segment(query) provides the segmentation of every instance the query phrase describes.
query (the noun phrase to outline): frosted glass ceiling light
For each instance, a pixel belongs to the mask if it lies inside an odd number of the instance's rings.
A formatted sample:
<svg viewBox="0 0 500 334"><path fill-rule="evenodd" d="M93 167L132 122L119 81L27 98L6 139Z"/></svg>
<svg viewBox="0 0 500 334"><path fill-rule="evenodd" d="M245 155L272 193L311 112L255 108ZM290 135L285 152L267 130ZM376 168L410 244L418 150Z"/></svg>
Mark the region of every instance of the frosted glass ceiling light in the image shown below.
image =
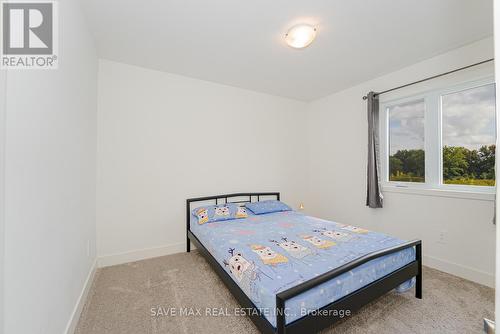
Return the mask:
<svg viewBox="0 0 500 334"><path fill-rule="evenodd" d="M298 24L289 29L289 30L285 36L285 40L288 45L292 47L297 49L304 48L311 44L315 38L317 32L316 28L310 25L306 24Z"/></svg>

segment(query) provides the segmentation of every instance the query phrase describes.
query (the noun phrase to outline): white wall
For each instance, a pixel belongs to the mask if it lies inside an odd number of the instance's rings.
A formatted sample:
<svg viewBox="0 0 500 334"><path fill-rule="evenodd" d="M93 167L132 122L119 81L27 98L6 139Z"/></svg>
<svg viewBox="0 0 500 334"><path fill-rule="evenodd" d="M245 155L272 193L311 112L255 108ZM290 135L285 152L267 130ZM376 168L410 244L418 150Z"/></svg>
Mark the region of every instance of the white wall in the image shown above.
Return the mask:
<svg viewBox="0 0 500 334"><path fill-rule="evenodd" d="M498 324L500 321L500 228L496 228L496 267L495 271L496 275L495 288L495 319ZM496 59L500 59L500 7L497 2L494 7L494 41L495 47L494 53ZM500 129L500 99L497 97L496 104L496 112L497 120L496 118L497 129ZM495 206L496 214L496 225L500 224L500 206ZM495 74L497 78L500 78L500 66L495 66ZM495 165L496 171L500 171L500 160L496 158ZM497 136L496 146L498 153L500 150L500 136ZM500 85L496 84L496 96L500 98ZM500 194L497 190L496 195L496 203L500 203Z"/></svg>
<svg viewBox="0 0 500 334"><path fill-rule="evenodd" d="M60 61L58 70L12 70L8 72L6 96L5 208L5 334L27 333L64 333L95 259L95 212L97 59L93 43L76 0L59 1L59 39ZM87 242L90 242L90 254L87 254Z"/></svg>
<svg viewBox="0 0 500 334"><path fill-rule="evenodd" d="M245 191L281 191L284 200L296 206L303 199L305 180L305 152L304 103L296 101L104 60L100 60L99 70L97 219L98 251L102 265L122 262L185 250L185 198Z"/></svg>
<svg viewBox="0 0 500 334"><path fill-rule="evenodd" d="M487 39L414 65L313 102L308 107L309 155L309 192L307 206L309 212L315 215L345 223L354 224L408 239L419 238L423 240L423 250L426 264L491 286L494 281L495 228L492 224L493 201L427 196L385 192L384 209L370 209L365 207L366 189L366 169L367 135L366 104L361 97L371 90L379 91L493 57L493 39ZM452 76L396 92L382 98L390 99L396 96L410 95L439 85L493 74L493 68L491 64ZM446 231L445 244L438 243L438 236L441 231Z"/></svg>
<svg viewBox="0 0 500 334"><path fill-rule="evenodd" d="M5 175L4 171L5 161L5 109L6 71L0 69L0 333L3 333L4 325L4 262L5 240L4 230L5 220L5 202L4 198L5 192Z"/></svg>

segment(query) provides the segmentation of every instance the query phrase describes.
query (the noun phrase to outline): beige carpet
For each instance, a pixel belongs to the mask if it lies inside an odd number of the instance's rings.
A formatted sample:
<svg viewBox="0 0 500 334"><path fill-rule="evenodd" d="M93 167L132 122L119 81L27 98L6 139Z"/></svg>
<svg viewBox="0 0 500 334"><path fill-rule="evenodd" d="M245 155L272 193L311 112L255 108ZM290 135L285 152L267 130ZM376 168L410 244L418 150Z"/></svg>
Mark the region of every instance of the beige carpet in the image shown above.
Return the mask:
<svg viewBox="0 0 500 334"><path fill-rule="evenodd" d="M196 252L179 254L100 269L97 273L76 331L77 334L100 334L115 333L119 334L166 333L258 333L257 329L247 317L234 315L214 317L201 315L185 316L151 316L151 307L158 314L157 307L191 307L201 309L204 313L206 308L227 308L230 312L239 305L202 256ZM480 333L482 328L482 317L493 318L494 306L494 290L430 268L424 268L423 300L415 299L413 291L402 294L390 293L362 309L347 319L324 331L325 333Z"/></svg>

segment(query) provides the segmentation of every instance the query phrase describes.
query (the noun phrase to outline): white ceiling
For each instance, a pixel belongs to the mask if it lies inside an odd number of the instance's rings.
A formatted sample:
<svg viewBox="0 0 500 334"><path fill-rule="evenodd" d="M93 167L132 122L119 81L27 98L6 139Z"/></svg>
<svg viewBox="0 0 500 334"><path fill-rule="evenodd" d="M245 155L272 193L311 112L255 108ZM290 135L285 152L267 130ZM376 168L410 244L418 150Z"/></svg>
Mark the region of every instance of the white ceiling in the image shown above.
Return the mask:
<svg viewBox="0 0 500 334"><path fill-rule="evenodd" d="M83 0L89 22L94 31L99 57L108 59L257 91L304 100L310 100L318 98L491 35L493 31L491 0L241 0ZM289 26L303 22L318 25L318 36L311 46L302 50L291 49L284 44L283 37Z"/></svg>

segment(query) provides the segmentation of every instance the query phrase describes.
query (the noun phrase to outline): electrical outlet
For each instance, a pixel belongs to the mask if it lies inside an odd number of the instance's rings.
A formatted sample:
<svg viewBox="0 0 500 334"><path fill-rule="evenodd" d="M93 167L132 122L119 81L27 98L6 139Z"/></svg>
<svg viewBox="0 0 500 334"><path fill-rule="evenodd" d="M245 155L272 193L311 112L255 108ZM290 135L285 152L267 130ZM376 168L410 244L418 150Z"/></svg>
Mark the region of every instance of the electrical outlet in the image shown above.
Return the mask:
<svg viewBox="0 0 500 334"><path fill-rule="evenodd" d="M437 243L441 244L445 244L447 239L446 234L448 233L445 231L440 231L438 237Z"/></svg>

